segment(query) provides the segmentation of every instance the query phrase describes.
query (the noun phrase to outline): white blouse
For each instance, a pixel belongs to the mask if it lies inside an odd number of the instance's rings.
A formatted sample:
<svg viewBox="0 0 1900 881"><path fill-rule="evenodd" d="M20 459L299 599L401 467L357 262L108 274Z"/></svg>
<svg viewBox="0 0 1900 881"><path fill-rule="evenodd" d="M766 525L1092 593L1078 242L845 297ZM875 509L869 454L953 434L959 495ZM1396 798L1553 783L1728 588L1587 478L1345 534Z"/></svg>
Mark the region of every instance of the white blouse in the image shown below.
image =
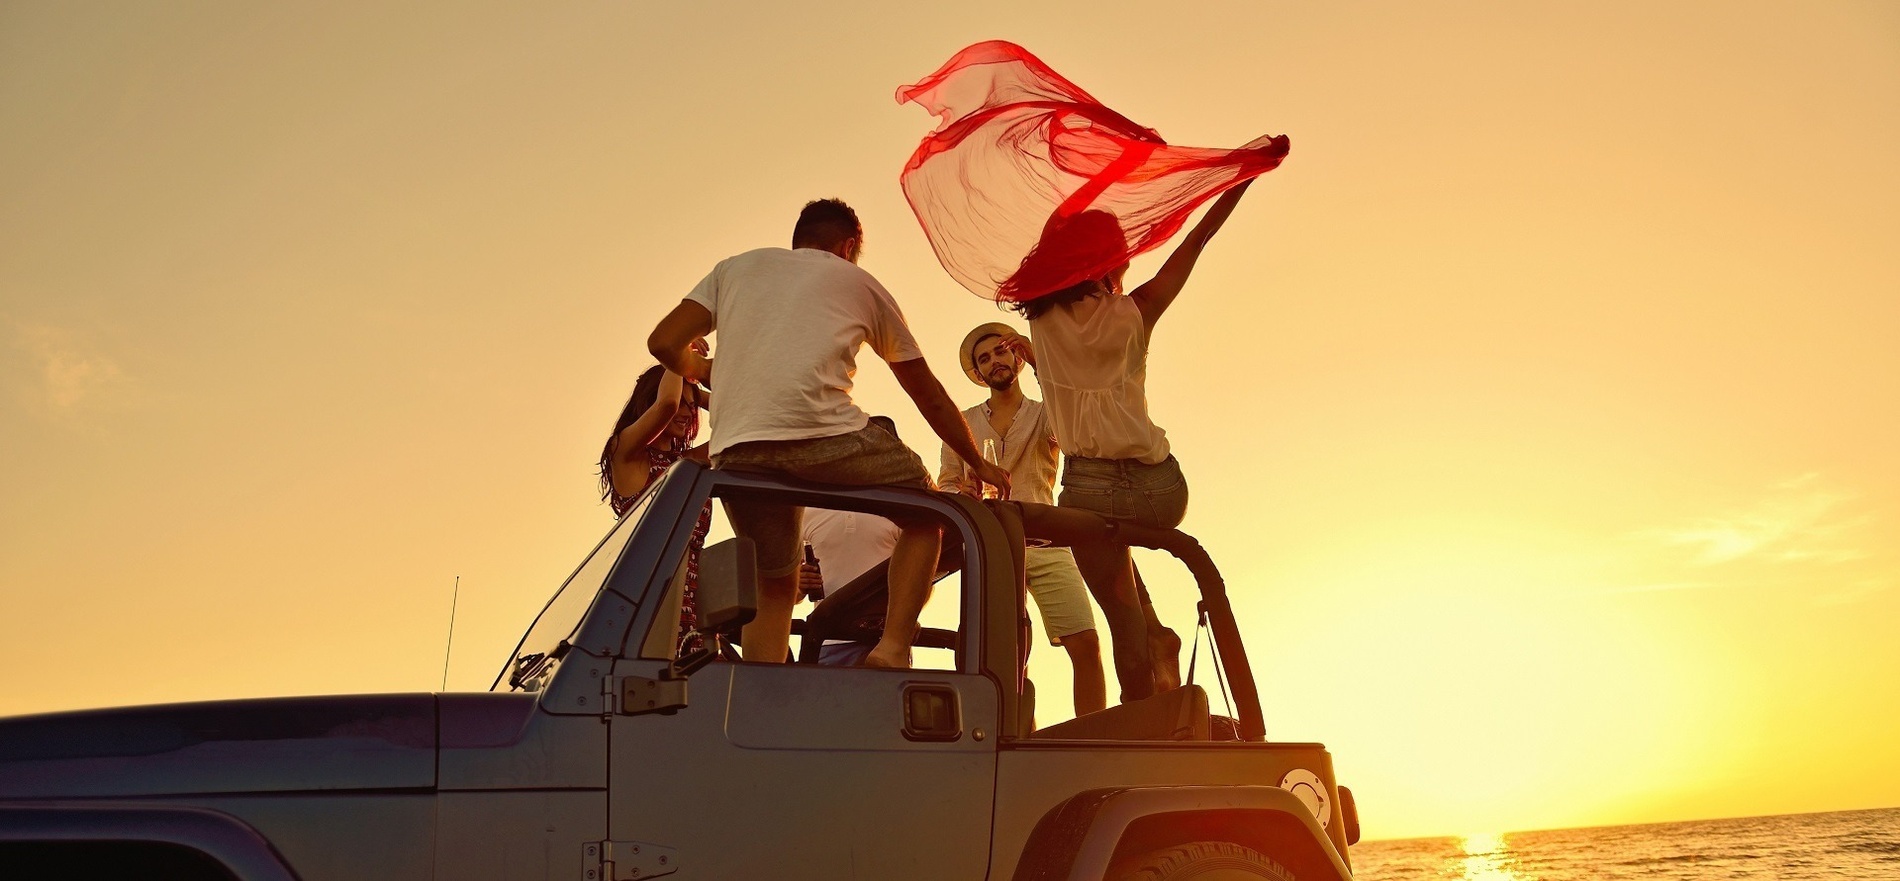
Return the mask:
<svg viewBox="0 0 1900 881"><path fill-rule="evenodd" d="M1106 293L1085 322L1077 318L1074 306L1056 306L1029 324L1037 361L1037 377L1058 442L1064 455L1110 459L1137 459L1148 464L1160 463L1170 454L1165 432L1149 419L1145 386L1148 335L1138 306L1126 295Z"/></svg>

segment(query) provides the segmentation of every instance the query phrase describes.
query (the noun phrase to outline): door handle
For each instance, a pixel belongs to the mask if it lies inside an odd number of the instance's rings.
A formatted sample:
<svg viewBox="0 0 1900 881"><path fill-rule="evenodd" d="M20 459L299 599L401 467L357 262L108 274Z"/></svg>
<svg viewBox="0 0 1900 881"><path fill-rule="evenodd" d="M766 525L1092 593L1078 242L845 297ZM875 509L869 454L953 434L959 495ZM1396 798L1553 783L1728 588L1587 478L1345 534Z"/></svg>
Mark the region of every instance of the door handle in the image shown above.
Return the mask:
<svg viewBox="0 0 1900 881"><path fill-rule="evenodd" d="M930 742L954 742L962 737L959 693L952 685L940 682L906 682L903 687L903 734L908 740Z"/></svg>

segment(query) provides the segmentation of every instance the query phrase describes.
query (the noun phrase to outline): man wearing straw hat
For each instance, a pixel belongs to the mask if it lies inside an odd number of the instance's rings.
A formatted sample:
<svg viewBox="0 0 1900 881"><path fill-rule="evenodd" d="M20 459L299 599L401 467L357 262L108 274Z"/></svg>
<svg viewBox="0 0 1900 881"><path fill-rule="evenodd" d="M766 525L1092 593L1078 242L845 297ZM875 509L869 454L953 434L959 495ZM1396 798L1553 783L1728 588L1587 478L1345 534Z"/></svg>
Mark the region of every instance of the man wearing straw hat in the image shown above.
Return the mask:
<svg viewBox="0 0 1900 881"><path fill-rule="evenodd" d="M963 411L977 445L1010 475L1013 499L1053 505L1059 447L1041 402L1026 397L1018 383L1021 360L1007 343L1018 336L1008 325L992 321L975 328L966 336L958 353L966 377L990 390L988 401ZM1106 707L1105 678L1100 645L1087 588L1068 548L1027 548L1024 575L1048 636L1068 653L1074 670L1074 706L1078 716ZM979 495L982 489L968 465L945 444L941 459L939 488Z"/></svg>

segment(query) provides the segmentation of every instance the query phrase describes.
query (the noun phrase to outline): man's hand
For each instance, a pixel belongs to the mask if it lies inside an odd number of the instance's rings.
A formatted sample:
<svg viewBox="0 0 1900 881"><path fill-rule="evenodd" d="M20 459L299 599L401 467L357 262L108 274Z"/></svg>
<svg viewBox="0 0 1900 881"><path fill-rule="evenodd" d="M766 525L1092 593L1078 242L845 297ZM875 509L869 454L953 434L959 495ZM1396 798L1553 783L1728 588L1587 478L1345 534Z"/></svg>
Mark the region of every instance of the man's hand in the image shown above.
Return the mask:
<svg viewBox="0 0 1900 881"><path fill-rule="evenodd" d="M972 465L975 476L983 483L997 487L999 498L1008 499L1011 493L1011 485L1009 473L995 464L980 460Z"/></svg>
<svg viewBox="0 0 1900 881"><path fill-rule="evenodd" d="M798 588L801 596L816 602L822 599L825 592L823 579L819 565L811 563L800 563L798 571Z"/></svg>

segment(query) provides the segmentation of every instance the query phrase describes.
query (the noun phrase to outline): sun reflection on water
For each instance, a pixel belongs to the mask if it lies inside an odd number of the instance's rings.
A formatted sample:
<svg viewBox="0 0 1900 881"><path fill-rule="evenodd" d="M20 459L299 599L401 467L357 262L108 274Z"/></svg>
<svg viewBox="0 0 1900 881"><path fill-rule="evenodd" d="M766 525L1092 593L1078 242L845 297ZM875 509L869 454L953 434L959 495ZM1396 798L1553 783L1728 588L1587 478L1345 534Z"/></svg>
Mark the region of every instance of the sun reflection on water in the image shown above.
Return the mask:
<svg viewBox="0 0 1900 881"><path fill-rule="evenodd" d="M1465 836L1461 844L1465 855L1462 861L1462 881L1535 881L1528 877L1517 873L1513 868L1515 861L1510 855L1503 835L1495 833L1479 833Z"/></svg>

